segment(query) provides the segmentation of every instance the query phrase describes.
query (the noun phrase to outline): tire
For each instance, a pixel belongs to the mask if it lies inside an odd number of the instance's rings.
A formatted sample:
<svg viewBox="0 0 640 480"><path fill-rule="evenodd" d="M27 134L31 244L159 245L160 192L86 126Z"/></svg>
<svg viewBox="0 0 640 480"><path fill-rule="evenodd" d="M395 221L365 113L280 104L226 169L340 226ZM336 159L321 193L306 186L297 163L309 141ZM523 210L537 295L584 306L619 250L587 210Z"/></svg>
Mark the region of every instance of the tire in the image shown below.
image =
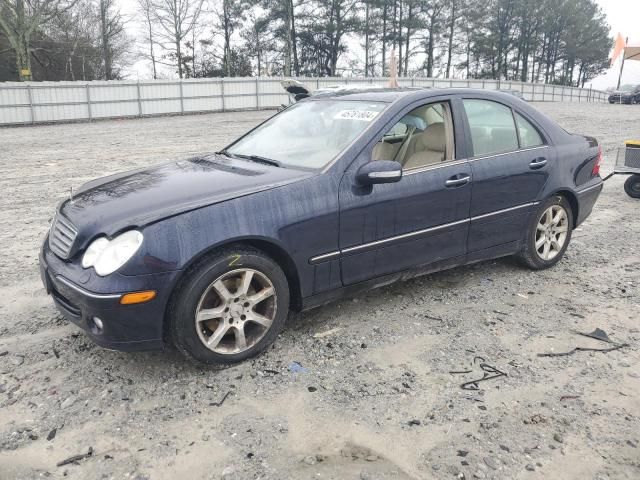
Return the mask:
<svg viewBox="0 0 640 480"><path fill-rule="evenodd" d="M640 198L640 175L636 174L630 176L625 182L624 187L625 191L630 197L635 198Z"/></svg>
<svg viewBox="0 0 640 480"><path fill-rule="evenodd" d="M261 251L244 246L236 248L226 248L206 257L191 268L173 294L168 313L169 326L171 338L176 347L189 359L202 364L230 364L240 362L261 352L273 342L284 327L289 311L290 294L287 279L283 271L275 261Z"/></svg>
<svg viewBox="0 0 640 480"><path fill-rule="evenodd" d="M561 260L570 242L573 228L573 214L571 206L565 197L558 195L554 195L541 203L530 221L526 234L525 244L518 257L523 264L532 269L538 270L552 267ZM559 213L560 215L558 224L554 225L554 220ZM542 241L540 247L536 249L536 243ZM549 211L553 217L547 217ZM547 228L542 223L548 223Z"/></svg>

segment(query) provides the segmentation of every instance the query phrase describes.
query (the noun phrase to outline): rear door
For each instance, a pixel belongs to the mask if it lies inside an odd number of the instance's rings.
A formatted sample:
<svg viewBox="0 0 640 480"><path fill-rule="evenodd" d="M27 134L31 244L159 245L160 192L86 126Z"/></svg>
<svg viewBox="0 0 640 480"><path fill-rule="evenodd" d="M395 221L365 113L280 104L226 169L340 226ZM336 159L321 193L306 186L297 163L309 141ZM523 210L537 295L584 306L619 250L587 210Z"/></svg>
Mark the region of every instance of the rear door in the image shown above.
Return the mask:
<svg viewBox="0 0 640 480"><path fill-rule="evenodd" d="M546 145L545 139L539 128L535 127L532 120L515 111L509 106L495 101L475 98L466 98L462 100L472 155L470 162L473 178L468 249L470 253L520 241L526 228L529 216L547 180L555 158L553 149Z"/></svg>

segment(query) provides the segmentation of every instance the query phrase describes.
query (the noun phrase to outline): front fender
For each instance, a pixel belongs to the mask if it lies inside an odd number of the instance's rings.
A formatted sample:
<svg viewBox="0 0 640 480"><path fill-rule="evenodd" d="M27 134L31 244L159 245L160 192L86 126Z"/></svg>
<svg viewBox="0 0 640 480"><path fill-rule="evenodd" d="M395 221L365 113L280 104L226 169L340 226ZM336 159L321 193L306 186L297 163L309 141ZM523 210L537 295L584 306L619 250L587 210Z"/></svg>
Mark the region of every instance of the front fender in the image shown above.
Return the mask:
<svg viewBox="0 0 640 480"><path fill-rule="evenodd" d="M338 248L338 229L339 215L337 197L337 183L333 175L326 174L281 187L234 199L178 215L147 226L143 229L144 241L140 249L119 272L124 275L141 275L186 269L194 261L215 248L235 242L267 243L286 253L294 264L301 281L301 294L309 294L324 287L314 284L314 266L309 264L309 258Z"/></svg>

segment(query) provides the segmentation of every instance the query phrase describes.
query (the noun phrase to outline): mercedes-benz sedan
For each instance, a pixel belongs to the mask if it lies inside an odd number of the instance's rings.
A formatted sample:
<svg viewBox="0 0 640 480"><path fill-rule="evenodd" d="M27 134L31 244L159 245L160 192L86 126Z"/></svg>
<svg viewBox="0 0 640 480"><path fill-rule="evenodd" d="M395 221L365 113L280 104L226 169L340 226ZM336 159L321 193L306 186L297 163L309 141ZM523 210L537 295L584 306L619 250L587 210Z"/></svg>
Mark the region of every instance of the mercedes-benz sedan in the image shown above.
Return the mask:
<svg viewBox="0 0 640 480"><path fill-rule="evenodd" d="M60 204L40 254L41 277L57 308L100 346L122 350L159 349L171 342L188 357L204 363L238 362L264 350L282 330L289 312L310 308L358 291L416 275L501 256L515 255L530 269L550 268L564 256L574 229L590 214L603 186L599 173L601 151L594 138L568 133L535 108L509 94L461 89L373 89L312 95L273 116L219 152L99 179L86 184Z"/></svg>

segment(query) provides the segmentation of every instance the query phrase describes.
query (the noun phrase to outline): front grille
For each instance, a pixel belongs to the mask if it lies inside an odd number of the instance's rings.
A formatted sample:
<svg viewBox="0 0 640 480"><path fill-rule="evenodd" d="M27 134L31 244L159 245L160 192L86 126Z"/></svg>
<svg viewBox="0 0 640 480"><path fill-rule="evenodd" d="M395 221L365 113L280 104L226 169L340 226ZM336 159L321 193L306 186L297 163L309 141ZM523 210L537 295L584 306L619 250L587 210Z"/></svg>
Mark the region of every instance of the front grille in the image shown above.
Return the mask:
<svg viewBox="0 0 640 480"><path fill-rule="evenodd" d="M58 213L53 220L49 236L49 247L56 255L64 259L68 258L72 248L78 232L75 226L67 219Z"/></svg>

